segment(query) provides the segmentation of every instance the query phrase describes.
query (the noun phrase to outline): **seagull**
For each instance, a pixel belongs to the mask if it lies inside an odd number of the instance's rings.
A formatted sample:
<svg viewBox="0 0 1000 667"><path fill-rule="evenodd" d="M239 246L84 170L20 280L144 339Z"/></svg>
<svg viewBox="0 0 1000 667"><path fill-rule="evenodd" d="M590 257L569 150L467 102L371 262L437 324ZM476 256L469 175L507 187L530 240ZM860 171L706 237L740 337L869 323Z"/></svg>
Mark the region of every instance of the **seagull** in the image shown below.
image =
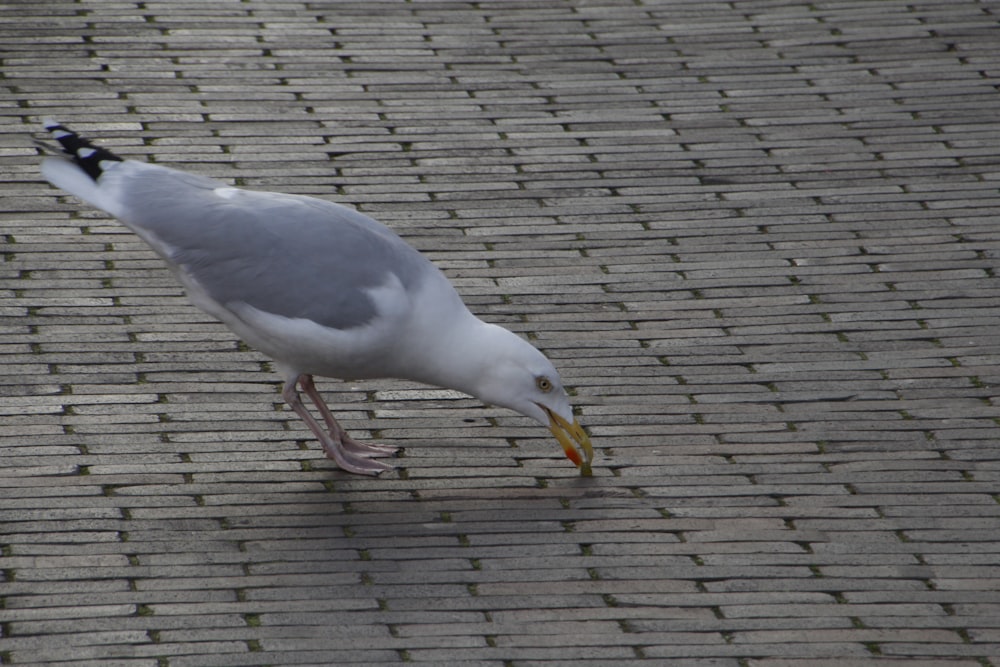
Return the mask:
<svg viewBox="0 0 1000 667"><path fill-rule="evenodd" d="M272 358L283 380L282 398L306 424L339 468L355 474L376 475L394 467L378 459L395 455L398 447L358 442L342 428L315 387L313 376L352 379L398 378L459 391L522 414L547 427L583 476L590 476L593 451L589 436L576 419L556 368L539 350L507 329L483 321L470 312L453 286L438 268L386 226L352 208L318 198L237 188L210 178L118 156L49 118L42 125L61 147L60 156L44 158L40 170L48 182L116 218L146 242L167 263L194 305L222 322L250 346ZM322 425L302 402L299 389L309 397L322 419Z"/></svg>

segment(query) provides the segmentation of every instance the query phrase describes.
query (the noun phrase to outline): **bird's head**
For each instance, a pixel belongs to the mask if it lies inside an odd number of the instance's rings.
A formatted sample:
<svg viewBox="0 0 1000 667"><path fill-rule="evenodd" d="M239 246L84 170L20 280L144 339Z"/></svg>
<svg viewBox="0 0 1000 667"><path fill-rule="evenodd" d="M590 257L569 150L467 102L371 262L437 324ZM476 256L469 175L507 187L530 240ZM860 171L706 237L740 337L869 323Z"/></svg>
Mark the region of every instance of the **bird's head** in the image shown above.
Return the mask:
<svg viewBox="0 0 1000 667"><path fill-rule="evenodd" d="M582 476L591 476L593 449L588 435L576 419L559 375L552 363L540 352L524 340L504 329L499 329L508 335L502 336L503 344L492 347L489 362L485 364L477 383L475 395L487 403L508 408L533 419L550 429L569 459L579 468Z"/></svg>

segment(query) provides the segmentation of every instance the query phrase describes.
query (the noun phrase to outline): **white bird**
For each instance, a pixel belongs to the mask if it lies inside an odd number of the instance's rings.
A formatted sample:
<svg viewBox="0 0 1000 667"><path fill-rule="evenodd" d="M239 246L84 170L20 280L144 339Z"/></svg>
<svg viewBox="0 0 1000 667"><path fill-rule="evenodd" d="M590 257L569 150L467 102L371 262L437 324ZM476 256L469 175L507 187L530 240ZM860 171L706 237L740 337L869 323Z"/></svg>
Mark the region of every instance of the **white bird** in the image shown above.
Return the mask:
<svg viewBox="0 0 1000 667"><path fill-rule="evenodd" d="M583 475L590 476L593 452L589 437L576 420L557 371L542 353L509 330L482 321L470 312L443 273L386 226L353 209L318 198L241 189L207 178L152 164L122 159L53 121L43 122L66 156L45 158L40 169L50 183L117 218L150 245L179 279L193 304L223 322L248 344L271 357L284 380L282 396L316 436L328 456L347 472L374 475L393 467L376 459L394 454L399 448L355 442L340 426L313 384L313 375L345 379L400 378L457 390L525 415L548 427ZM297 385L313 401L327 429L318 422L300 400Z"/></svg>

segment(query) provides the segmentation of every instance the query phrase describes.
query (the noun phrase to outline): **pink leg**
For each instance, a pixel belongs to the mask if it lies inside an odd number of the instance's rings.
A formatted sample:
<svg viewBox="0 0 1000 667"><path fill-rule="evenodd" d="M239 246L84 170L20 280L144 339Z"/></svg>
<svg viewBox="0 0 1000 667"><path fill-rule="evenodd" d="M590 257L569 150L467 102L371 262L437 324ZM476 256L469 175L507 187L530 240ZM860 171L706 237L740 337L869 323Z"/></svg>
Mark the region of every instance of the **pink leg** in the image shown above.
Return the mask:
<svg viewBox="0 0 1000 667"><path fill-rule="evenodd" d="M298 380L299 385L319 410L334 440L340 441L344 450L366 457L375 458L394 455L401 448L385 445L360 443L350 437L334 418L326 403L315 387L312 375L301 375Z"/></svg>
<svg viewBox="0 0 1000 667"><path fill-rule="evenodd" d="M340 440L333 434L327 433L303 405L296 389L296 383L302 383L305 390L313 382L309 375L302 375L297 378L286 382L283 388L282 394L284 399L303 420L321 443L328 457L334 460L340 468L346 471L359 474L376 475L387 470L391 470L392 466L365 457L344 449ZM337 424L337 431L344 432ZM329 414L329 409L323 404ZM315 394L315 387L311 389ZM309 380L303 383L304 378Z"/></svg>

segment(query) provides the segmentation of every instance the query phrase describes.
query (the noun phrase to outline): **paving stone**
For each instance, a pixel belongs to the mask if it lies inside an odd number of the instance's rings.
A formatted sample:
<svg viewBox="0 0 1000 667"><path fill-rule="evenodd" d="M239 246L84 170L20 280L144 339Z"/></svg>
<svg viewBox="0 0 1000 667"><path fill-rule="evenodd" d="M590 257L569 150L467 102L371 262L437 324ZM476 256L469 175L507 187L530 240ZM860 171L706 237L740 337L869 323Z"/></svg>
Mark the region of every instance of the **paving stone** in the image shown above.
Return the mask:
<svg viewBox="0 0 1000 667"><path fill-rule="evenodd" d="M775 667L873 664L1000 666L997 629L997 302L996 162L998 49L995 8L975 0L795 3L673 0L536 2L90 3L51 0L0 7L4 55L0 138L0 385L0 664L89 666L468 664L650 664ZM328 197L378 216L440 264L476 312L535 340L561 367L598 451L594 478L581 480L535 424L456 394L396 381L321 384L352 433L404 445L400 470L372 480L341 474L282 402L270 363L190 305L158 258L127 230L41 182L32 138L41 116L57 117L125 154L247 186Z"/></svg>

